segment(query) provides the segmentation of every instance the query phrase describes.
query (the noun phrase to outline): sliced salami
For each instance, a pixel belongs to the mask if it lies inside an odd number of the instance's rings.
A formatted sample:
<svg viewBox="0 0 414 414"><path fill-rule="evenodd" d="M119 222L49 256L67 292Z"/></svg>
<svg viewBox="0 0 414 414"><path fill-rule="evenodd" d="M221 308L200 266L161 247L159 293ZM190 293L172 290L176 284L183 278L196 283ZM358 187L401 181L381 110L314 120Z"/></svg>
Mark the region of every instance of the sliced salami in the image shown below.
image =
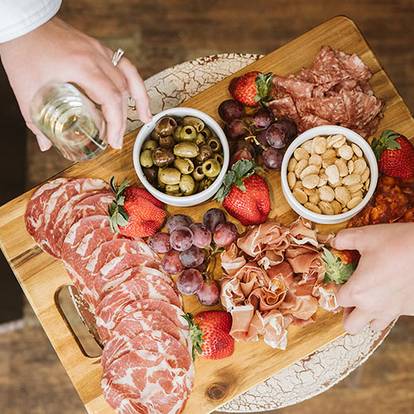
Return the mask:
<svg viewBox="0 0 414 414"><path fill-rule="evenodd" d="M98 179L82 178L68 181L68 182L58 187L57 190L52 193L49 199L45 210L43 223L39 231L38 235L41 239L39 244L52 255L56 257L60 257L60 250L53 245L53 240L48 236L53 236L56 224L56 220L62 207L64 206L69 199L82 193L93 192L100 190L108 189L109 187L105 181Z"/></svg>
<svg viewBox="0 0 414 414"><path fill-rule="evenodd" d="M25 214L25 222L27 231L35 240L39 245L42 240L39 233L44 224L44 213L49 200L53 193L57 191L62 185L66 184L69 180L65 178L59 178L46 183L38 188L33 194L27 206ZM44 250L49 252L48 246L44 243Z"/></svg>

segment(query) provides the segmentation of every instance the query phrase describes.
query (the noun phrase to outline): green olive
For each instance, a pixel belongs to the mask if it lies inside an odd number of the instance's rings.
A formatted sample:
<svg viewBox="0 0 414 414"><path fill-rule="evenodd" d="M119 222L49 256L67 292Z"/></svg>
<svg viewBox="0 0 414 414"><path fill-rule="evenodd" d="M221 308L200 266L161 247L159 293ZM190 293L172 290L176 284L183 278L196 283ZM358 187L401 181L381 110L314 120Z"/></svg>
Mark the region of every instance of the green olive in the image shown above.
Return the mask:
<svg viewBox="0 0 414 414"><path fill-rule="evenodd" d="M159 145L164 148L171 148L175 145L175 141L172 135L167 135L169 136L161 136L159 141Z"/></svg>
<svg viewBox="0 0 414 414"><path fill-rule="evenodd" d="M146 140L145 140L142 146L142 149L145 150L153 150L158 147L158 142L152 139L148 139Z"/></svg>
<svg viewBox="0 0 414 414"><path fill-rule="evenodd" d="M206 139L212 136L212 131L207 127L206 127L200 132Z"/></svg>
<svg viewBox="0 0 414 414"><path fill-rule="evenodd" d="M182 128L181 124L180 126L179 124L175 129L173 134L176 141L178 141L182 138L180 138L180 135Z"/></svg>
<svg viewBox="0 0 414 414"><path fill-rule="evenodd" d="M211 137L207 142L207 145L209 145L213 152L217 152L221 150L221 144L219 139L215 137Z"/></svg>
<svg viewBox="0 0 414 414"><path fill-rule="evenodd" d="M194 126L188 125L184 125L181 130L179 136L180 140L185 141L192 141L196 138L197 134L197 132Z"/></svg>
<svg viewBox="0 0 414 414"><path fill-rule="evenodd" d="M211 158L213 154L212 149L207 145L201 145L199 149L199 154L196 158L196 161L200 164L201 164L205 161Z"/></svg>
<svg viewBox="0 0 414 414"><path fill-rule="evenodd" d="M183 118L183 125L185 126L190 125L194 127L197 132L199 132L203 130L205 126L204 122L198 118L190 116L188 116Z"/></svg>
<svg viewBox="0 0 414 414"><path fill-rule="evenodd" d="M194 163L189 159L183 158L185 159L180 158L176 158L174 162L174 166L183 174L191 174L194 170Z"/></svg>
<svg viewBox="0 0 414 414"><path fill-rule="evenodd" d="M192 176L190 175L183 175L180 180L179 187L181 191L184 195L190 195L194 193L195 189L195 182Z"/></svg>
<svg viewBox="0 0 414 414"><path fill-rule="evenodd" d="M184 142L175 145L173 150L174 154L178 157L185 158L195 158L199 153L199 148L195 143L191 142Z"/></svg>
<svg viewBox="0 0 414 414"><path fill-rule="evenodd" d="M215 154L214 154L213 158L218 161L222 166L224 162L224 157L221 155L223 154L217 153Z"/></svg>
<svg viewBox="0 0 414 414"><path fill-rule="evenodd" d="M202 169L202 166L197 166L199 167L196 167L192 174L193 178L197 181L199 181L203 180L205 176Z"/></svg>
<svg viewBox="0 0 414 414"><path fill-rule="evenodd" d="M221 168L220 164L217 160L213 159L209 159L203 163L202 166L202 170L204 174L206 177L213 178L219 175Z"/></svg>
<svg viewBox="0 0 414 414"><path fill-rule="evenodd" d="M157 182L157 172L155 168L143 168L144 175L145 175L150 184L155 185Z"/></svg>
<svg viewBox="0 0 414 414"><path fill-rule="evenodd" d="M165 117L161 119L160 119L157 124L155 128L156 133L160 136L167 136L173 134L174 131L177 126L177 122L174 118L170 117Z"/></svg>
<svg viewBox="0 0 414 414"><path fill-rule="evenodd" d="M204 178L199 184L199 190L200 192L203 191L208 188L212 184L213 180L209 178Z"/></svg>
<svg viewBox="0 0 414 414"><path fill-rule="evenodd" d="M165 167L173 163L174 159L174 156L170 149L162 148L157 148L152 152L152 156L154 164L158 167Z"/></svg>
<svg viewBox="0 0 414 414"><path fill-rule="evenodd" d="M141 166L145 168L149 168L153 166L154 162L153 164L152 151L149 149L145 149L147 150L142 151L140 155L140 162Z"/></svg>
<svg viewBox="0 0 414 414"><path fill-rule="evenodd" d="M170 194L174 194L174 195L179 192L180 192L180 186L179 184L175 184L173 185L166 185L165 188L166 193Z"/></svg>
<svg viewBox="0 0 414 414"><path fill-rule="evenodd" d="M200 146L205 144L206 142L206 138L202 133L198 133L194 142L196 143L196 145Z"/></svg>
<svg viewBox="0 0 414 414"><path fill-rule="evenodd" d="M166 185L174 185L179 184L181 178L181 174L176 168L172 168L168 167L169 168L160 168L158 172L158 181Z"/></svg>
<svg viewBox="0 0 414 414"><path fill-rule="evenodd" d="M160 135L156 132L155 128L151 133L150 136L152 140L159 141Z"/></svg>

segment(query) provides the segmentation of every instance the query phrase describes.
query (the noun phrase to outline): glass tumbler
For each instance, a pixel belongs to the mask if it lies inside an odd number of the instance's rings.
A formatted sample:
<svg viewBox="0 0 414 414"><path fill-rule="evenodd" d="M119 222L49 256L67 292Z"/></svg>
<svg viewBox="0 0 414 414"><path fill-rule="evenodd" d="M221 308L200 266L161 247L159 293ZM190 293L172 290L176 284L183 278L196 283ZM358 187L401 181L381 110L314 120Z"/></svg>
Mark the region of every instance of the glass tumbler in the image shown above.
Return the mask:
<svg viewBox="0 0 414 414"><path fill-rule="evenodd" d="M91 159L107 148L106 127L102 113L93 102L89 99L72 84L68 83L53 83L43 86L36 94L31 105L31 118L36 125L62 154L67 159L73 161L82 161Z"/></svg>

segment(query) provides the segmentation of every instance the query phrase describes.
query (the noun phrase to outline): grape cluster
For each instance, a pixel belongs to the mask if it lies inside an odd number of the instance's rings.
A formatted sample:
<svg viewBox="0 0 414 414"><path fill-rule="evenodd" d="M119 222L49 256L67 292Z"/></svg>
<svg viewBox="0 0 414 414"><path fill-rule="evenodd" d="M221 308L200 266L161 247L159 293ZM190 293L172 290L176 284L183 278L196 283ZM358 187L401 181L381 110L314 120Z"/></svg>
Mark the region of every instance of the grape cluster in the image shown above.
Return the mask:
<svg viewBox="0 0 414 414"><path fill-rule="evenodd" d="M185 295L196 295L202 305L214 305L218 303L220 294L219 286L214 279L210 279L207 270L209 261L218 248L224 248L236 241L238 234L236 226L232 223L227 221L224 212L217 208L211 208L204 214L202 223L194 223L190 217L180 214L169 217L166 223L166 232L158 232L148 240L149 245L157 254L163 254L162 267L169 275L177 275L176 282L178 291Z"/></svg>
<svg viewBox="0 0 414 414"><path fill-rule="evenodd" d="M283 157L284 151L289 144L297 135L297 128L295 123L291 120L286 118L276 120L272 112L267 107L261 107L254 112L248 115L245 108L240 102L231 99L221 102L217 112L225 123L225 133L231 144L232 155L232 164L241 159L246 159L250 160L255 159L257 163L271 169L280 169ZM252 112L250 107L247 112Z"/></svg>

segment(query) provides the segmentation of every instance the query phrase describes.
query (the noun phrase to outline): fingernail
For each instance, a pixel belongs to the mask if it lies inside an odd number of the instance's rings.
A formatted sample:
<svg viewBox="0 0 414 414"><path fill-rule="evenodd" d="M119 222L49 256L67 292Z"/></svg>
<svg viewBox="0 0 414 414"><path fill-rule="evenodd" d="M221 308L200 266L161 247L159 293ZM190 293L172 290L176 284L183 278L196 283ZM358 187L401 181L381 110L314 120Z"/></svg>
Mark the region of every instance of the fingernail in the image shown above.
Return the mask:
<svg viewBox="0 0 414 414"><path fill-rule="evenodd" d="M150 122L152 120L153 116L149 108L147 111L147 121L145 122Z"/></svg>
<svg viewBox="0 0 414 414"><path fill-rule="evenodd" d="M37 139L40 150L43 152L47 151L51 146L51 144L42 137L37 136Z"/></svg>
<svg viewBox="0 0 414 414"><path fill-rule="evenodd" d="M113 139L108 139L108 141L112 147L112 148L117 149L121 149L123 141L122 136L118 136L118 135L112 138Z"/></svg>

